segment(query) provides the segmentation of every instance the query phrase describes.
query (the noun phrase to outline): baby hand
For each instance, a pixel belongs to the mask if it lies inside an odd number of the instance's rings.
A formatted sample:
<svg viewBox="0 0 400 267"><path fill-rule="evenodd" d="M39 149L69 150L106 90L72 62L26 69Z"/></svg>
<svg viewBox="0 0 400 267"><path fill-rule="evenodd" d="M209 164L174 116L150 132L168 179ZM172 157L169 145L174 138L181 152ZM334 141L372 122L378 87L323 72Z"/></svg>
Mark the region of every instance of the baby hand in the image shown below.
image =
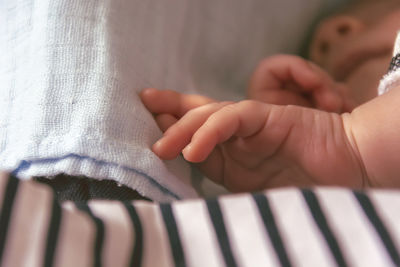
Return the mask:
<svg viewBox="0 0 400 267"><path fill-rule="evenodd" d="M217 101L210 98L204 96L198 95L181 94L181 93L171 90L165 90L161 91L153 88L147 88L140 93L141 100L146 107L154 116L156 122L161 130L164 132L172 125L178 121L182 117L190 110L206 104L212 103Z"/></svg>
<svg viewBox="0 0 400 267"><path fill-rule="evenodd" d="M354 102L347 95L348 90L344 84L336 82L330 77L330 75L313 63L296 56L286 55L278 55L266 59L261 62L252 76L248 90L248 98L272 104L286 105L290 104L316 108L330 112L337 112L339 113L351 111L355 106Z"/></svg>
<svg viewBox="0 0 400 267"><path fill-rule="evenodd" d="M185 159L198 165L205 175L232 191L251 191L280 186L339 185L361 188L365 181L360 161L349 142L343 127L342 117L336 114L295 106L278 106L250 100L239 102L214 102L210 99L201 96L185 95L170 91L159 91L155 89L149 89L142 92L141 96L145 105L154 114L168 114L175 119L168 122L164 135L153 147L153 151L163 159L171 159L176 157L182 152ZM176 94L170 103L156 107L152 104L172 94ZM204 106L198 103L207 102Z"/></svg>

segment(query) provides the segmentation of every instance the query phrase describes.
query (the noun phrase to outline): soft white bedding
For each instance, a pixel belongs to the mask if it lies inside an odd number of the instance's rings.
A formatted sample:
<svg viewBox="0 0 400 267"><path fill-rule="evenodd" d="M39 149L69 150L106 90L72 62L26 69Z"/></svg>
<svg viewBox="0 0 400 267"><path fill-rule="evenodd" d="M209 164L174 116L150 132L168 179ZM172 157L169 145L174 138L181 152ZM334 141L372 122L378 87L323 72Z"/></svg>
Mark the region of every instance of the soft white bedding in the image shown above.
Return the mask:
<svg viewBox="0 0 400 267"><path fill-rule="evenodd" d="M111 179L135 189L147 197L159 201L167 201L199 196L194 187L200 183L191 177L191 169L182 159L166 162L159 160L150 150L150 146L161 134L151 116L143 107L136 93L146 87L169 88L187 92L200 92L219 99L238 99L243 95L248 77L259 60L264 57L279 52L296 53L312 23L319 14L345 1L323 0L245 0L192 1L180 0L163 1L155 0L142 1L120 0L0 0L0 95L0 168L14 172L18 177L49 176L63 172L72 175L82 175L99 179Z"/></svg>

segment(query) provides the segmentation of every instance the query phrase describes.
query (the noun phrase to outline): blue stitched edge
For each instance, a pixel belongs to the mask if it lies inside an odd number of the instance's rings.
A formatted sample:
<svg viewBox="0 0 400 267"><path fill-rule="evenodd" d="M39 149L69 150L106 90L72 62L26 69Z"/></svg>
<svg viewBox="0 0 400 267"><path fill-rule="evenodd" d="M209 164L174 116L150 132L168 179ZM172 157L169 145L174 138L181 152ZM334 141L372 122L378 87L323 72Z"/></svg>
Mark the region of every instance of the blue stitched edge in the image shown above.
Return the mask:
<svg viewBox="0 0 400 267"><path fill-rule="evenodd" d="M117 164L95 159L87 156L82 156L72 153L63 157L53 158L40 159L31 161L22 160L18 167L11 174L18 177L18 173L29 168L32 164L39 163L47 163L56 162L68 158L87 159L91 160L94 164L99 165L112 165L123 169L130 172L134 172L140 175L149 180L151 184L156 186L160 191L173 197L178 200L182 199L177 195L165 187L160 184L152 177L147 174L140 171L136 169L124 166Z"/></svg>

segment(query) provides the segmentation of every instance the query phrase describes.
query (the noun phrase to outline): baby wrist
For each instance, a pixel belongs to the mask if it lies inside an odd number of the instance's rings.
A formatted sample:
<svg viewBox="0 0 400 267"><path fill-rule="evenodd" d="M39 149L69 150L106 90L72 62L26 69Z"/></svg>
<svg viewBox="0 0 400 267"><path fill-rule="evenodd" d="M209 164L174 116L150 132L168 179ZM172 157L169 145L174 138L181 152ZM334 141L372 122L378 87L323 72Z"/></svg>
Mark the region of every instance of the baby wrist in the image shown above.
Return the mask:
<svg viewBox="0 0 400 267"><path fill-rule="evenodd" d="M372 187L374 186L367 172L367 170L361 153L358 145L357 140L354 134L352 124L353 119L351 113L344 113L342 114L341 115L343 124L343 128L345 135L347 139L347 143L355 159L356 165L357 163L360 171L361 188L365 188ZM354 180L357 177L353 177Z"/></svg>

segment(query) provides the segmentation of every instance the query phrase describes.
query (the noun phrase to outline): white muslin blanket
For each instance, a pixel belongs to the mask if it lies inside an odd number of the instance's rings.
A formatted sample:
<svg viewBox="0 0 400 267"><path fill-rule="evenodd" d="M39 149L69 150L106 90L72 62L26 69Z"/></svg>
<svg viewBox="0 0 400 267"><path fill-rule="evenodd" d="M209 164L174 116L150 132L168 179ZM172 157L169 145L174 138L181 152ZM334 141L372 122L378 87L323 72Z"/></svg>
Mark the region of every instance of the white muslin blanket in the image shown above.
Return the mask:
<svg viewBox="0 0 400 267"><path fill-rule="evenodd" d="M219 99L235 100L241 98L250 74L260 59L277 52L296 52L319 11L344 1L300 0L233 0L199 1L173 0L166 1L148 0L0 0L0 169L11 170L17 177L48 176L64 173L72 175L82 175L98 179L112 179L131 188L156 201L166 201L199 196L191 168L182 158L166 162L162 161L152 153L150 147L161 135L151 115L144 108L137 95L140 90L147 87L168 88L186 92L200 92Z"/></svg>

